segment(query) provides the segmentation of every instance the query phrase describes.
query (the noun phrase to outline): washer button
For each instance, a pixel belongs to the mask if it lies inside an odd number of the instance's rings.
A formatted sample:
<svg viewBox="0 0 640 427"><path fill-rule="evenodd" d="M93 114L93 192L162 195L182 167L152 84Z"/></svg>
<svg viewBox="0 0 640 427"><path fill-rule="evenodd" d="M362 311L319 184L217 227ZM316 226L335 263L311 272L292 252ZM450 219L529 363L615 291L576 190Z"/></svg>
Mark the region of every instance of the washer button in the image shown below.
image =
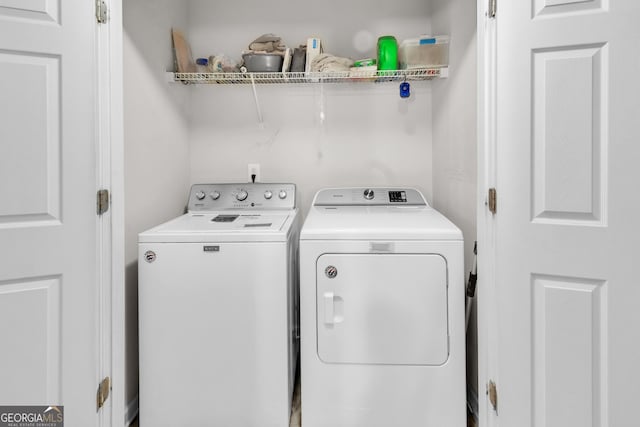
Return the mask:
<svg viewBox="0 0 640 427"><path fill-rule="evenodd" d="M287 192L285 190L281 190L279 193L279 198L281 199L285 199L287 196Z"/></svg>
<svg viewBox="0 0 640 427"><path fill-rule="evenodd" d="M264 194L264 198L268 200L272 198L273 194L270 190L266 190Z"/></svg>

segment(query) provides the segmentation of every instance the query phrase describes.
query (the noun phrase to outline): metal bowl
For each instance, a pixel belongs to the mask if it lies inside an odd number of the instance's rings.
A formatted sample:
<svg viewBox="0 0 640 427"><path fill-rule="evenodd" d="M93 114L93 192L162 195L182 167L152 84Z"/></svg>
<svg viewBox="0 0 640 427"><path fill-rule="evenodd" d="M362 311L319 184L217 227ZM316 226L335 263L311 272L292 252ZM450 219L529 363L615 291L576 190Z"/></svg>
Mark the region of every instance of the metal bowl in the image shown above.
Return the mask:
<svg viewBox="0 0 640 427"><path fill-rule="evenodd" d="M243 54L244 65L249 72L278 72L282 70L283 61L284 59L282 55L276 54L269 54L249 53L247 54Z"/></svg>

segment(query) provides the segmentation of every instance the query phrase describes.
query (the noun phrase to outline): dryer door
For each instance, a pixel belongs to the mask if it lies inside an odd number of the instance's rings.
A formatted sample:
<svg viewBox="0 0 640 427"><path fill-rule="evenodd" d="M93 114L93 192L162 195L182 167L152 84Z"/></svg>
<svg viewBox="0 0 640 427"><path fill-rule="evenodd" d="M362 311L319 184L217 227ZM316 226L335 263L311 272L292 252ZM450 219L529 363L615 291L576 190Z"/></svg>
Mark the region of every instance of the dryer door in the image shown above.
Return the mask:
<svg viewBox="0 0 640 427"><path fill-rule="evenodd" d="M446 260L438 254L324 254L317 259L317 350L319 358L326 363L413 365L443 365L448 357L447 272Z"/></svg>

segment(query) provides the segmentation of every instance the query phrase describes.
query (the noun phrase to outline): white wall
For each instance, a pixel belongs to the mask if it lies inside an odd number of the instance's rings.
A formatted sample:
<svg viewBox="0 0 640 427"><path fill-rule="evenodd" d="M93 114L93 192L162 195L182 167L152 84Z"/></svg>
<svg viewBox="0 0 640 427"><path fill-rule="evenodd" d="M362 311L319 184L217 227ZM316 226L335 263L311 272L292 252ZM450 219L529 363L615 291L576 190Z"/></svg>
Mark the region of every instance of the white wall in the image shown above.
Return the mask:
<svg viewBox="0 0 640 427"><path fill-rule="evenodd" d="M124 114L125 154L125 198L126 320L126 403L135 410L138 382L137 277L137 233L183 212L189 186L189 156L187 120L189 103L187 93L180 88L167 85L164 80L164 70L172 68L172 59L170 29L173 25L184 26L186 22L186 11L178 2L163 0L129 0L124 2Z"/></svg>
<svg viewBox="0 0 640 427"><path fill-rule="evenodd" d="M298 187L298 204L305 213L316 190L326 186L405 185L418 186L429 199L431 195L431 113L430 90L428 85L415 85L413 99L403 100L399 99L397 84L377 87L357 85L327 85L323 87L296 87L290 86L258 87L258 93L265 120L263 126L259 124L250 87L195 87L192 99L195 109L191 128L192 182L247 181L247 163L261 163L262 181L283 181L296 183Z"/></svg>
<svg viewBox="0 0 640 427"><path fill-rule="evenodd" d="M433 180L434 206L462 229L465 241L465 280L472 267L473 255L473 244L476 238L477 158L477 133L476 128L477 104L476 0L432 0L432 24L434 33L451 34L450 57L450 78L433 83L433 151L434 161ZM467 338L467 376L470 384L474 391L478 392L477 375L477 329L474 305Z"/></svg>

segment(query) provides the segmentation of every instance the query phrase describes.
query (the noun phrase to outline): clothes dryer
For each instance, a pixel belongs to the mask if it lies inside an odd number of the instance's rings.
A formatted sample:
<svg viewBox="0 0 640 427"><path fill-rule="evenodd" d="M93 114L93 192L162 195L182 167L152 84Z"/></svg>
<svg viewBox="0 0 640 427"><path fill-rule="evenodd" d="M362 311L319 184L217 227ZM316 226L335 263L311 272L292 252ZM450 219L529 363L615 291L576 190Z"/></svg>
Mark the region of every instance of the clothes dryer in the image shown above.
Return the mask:
<svg viewBox="0 0 640 427"><path fill-rule="evenodd" d="M463 240L461 231L444 216L429 206L420 192L410 188L345 188L321 190L317 193L301 231L300 252L301 296L301 358L302 418L304 427L465 427L466 417Z"/></svg>

